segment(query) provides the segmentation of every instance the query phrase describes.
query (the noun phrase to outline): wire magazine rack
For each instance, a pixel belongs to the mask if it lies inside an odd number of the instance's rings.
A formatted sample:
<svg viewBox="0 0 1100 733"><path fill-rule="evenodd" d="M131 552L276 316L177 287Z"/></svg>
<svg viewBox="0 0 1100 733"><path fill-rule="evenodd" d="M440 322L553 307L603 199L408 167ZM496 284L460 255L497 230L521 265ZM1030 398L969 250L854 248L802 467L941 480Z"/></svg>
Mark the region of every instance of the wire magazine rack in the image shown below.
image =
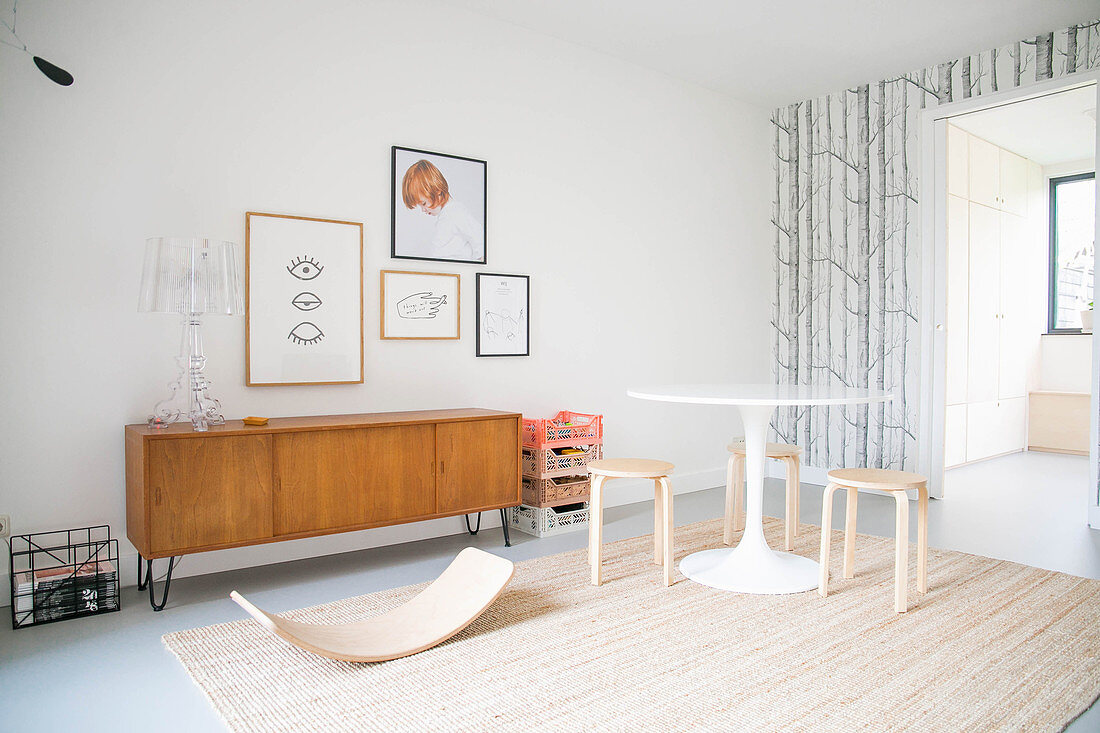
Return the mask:
<svg viewBox="0 0 1100 733"><path fill-rule="evenodd" d="M10 539L9 556L10 598L13 629L116 611L121 608L118 550L118 539L112 539L108 524L57 531L15 535Z"/></svg>

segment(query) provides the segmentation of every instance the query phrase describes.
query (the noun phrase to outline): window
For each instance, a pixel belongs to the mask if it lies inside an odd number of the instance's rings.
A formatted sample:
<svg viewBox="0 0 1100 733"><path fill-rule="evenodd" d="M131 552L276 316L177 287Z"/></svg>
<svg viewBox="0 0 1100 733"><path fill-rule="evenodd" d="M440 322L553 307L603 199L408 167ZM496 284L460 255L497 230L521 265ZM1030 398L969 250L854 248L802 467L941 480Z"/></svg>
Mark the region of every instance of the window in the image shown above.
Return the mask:
<svg viewBox="0 0 1100 733"><path fill-rule="evenodd" d="M1052 333L1067 333L1080 332L1081 326L1079 311L1088 308L1093 301L1095 212L1095 173L1087 173L1050 179L1050 273L1048 331Z"/></svg>

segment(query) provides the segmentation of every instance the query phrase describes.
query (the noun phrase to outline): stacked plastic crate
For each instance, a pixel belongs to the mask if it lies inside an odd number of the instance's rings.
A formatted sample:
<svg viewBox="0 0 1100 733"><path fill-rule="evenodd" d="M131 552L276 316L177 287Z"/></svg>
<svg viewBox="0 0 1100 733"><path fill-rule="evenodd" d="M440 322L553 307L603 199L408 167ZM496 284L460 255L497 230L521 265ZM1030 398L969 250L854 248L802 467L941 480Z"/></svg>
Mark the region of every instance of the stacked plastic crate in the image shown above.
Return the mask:
<svg viewBox="0 0 1100 733"><path fill-rule="evenodd" d="M517 530L540 537L554 535L585 528L588 520L589 481L586 467L589 462L601 458L603 441L602 416L566 411L561 411L551 419L524 419L523 424L523 505L508 510L509 524Z"/></svg>

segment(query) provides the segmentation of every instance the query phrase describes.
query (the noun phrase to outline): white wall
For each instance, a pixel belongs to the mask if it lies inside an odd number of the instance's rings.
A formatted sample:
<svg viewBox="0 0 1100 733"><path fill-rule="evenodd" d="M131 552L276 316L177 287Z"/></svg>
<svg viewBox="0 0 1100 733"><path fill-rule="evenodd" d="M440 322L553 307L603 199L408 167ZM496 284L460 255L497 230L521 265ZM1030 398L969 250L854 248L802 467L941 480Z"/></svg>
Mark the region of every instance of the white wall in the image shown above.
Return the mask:
<svg viewBox="0 0 1100 733"><path fill-rule="evenodd" d="M1042 364L1040 390L1059 392L1091 393L1092 335L1058 334L1043 335L1041 342Z"/></svg>
<svg viewBox="0 0 1100 733"><path fill-rule="evenodd" d="M674 483L680 490L719 485L728 437L741 429L732 410L641 402L625 397L627 386L658 382L722 380L769 381L770 308L773 288L769 193L769 113L583 48L428 2L145 2L124 2L54 2L20 6L19 31L32 50L75 74L72 88L53 86L15 49L0 47L0 240L3 244L3 333L0 504L17 533L105 522L124 537L123 424L142 421L172 376L179 325L172 317L135 312L143 243L150 235L210 236L242 242L246 209L365 222L366 384L354 386L245 388L242 318L211 318L205 335L210 375L228 416L322 414L477 405L543 416L563 408L605 413L607 453L667 458L678 465ZM418 268L462 273L464 338L458 342L381 342L378 338L377 271L395 263L389 259L390 149L394 143L488 160L488 267L422 264ZM474 357L472 274L478 270L532 275L532 357L480 360ZM183 563L182 575L459 532L460 517L421 524L193 556ZM123 541L125 576L132 583L133 548Z"/></svg>

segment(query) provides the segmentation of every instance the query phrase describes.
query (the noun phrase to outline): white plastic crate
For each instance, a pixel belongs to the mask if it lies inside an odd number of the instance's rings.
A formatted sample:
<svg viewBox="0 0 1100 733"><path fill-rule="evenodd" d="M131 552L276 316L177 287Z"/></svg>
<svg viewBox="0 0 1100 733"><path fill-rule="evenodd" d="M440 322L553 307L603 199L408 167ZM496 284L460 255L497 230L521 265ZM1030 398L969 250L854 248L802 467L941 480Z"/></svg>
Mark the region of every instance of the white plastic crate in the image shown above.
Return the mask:
<svg viewBox="0 0 1100 733"><path fill-rule="evenodd" d="M546 537L586 529L588 525L588 502L582 502L556 507L539 508L521 505L510 508L506 511L510 527L522 532L538 537Z"/></svg>

